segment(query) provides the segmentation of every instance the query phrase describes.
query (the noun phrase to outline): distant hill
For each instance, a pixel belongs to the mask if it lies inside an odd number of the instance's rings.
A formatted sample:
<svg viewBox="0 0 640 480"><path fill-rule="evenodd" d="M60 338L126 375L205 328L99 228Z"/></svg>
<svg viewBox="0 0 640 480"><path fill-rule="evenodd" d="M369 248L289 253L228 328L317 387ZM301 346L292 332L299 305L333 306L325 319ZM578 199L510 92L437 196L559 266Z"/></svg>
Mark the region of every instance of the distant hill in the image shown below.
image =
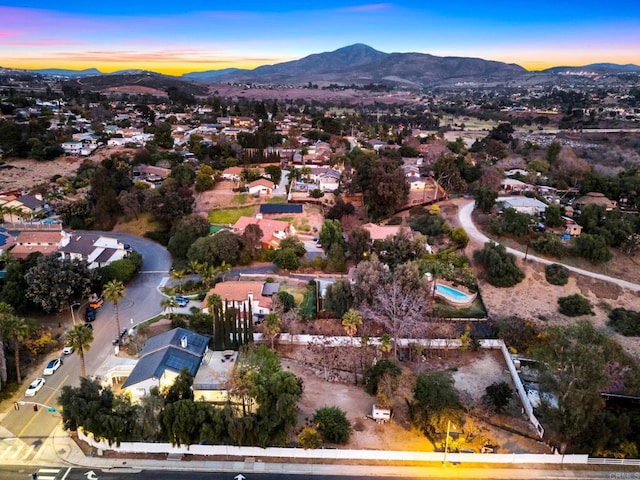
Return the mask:
<svg viewBox="0 0 640 480"><path fill-rule="evenodd" d="M236 68L226 68L226 69L203 71L204 72L193 72L182 74L180 78L192 81L198 81L203 82L216 81L225 76L231 74L237 74L241 72L246 72L249 70L245 70Z"/></svg>
<svg viewBox="0 0 640 480"><path fill-rule="evenodd" d="M612 63L596 63L582 66L556 66L542 71L545 73L563 73L570 72L574 73L581 72L590 72L602 74L622 73L635 72L640 72L640 66L633 64L624 64L624 65Z"/></svg>
<svg viewBox="0 0 640 480"><path fill-rule="evenodd" d="M31 72L40 74L45 75L54 76L58 76L72 78L77 78L94 75L101 75L102 73L98 69L94 68L90 68L82 70L60 69L44 69L30 70Z"/></svg>
<svg viewBox="0 0 640 480"><path fill-rule="evenodd" d="M230 81L281 84L328 84L332 83L361 85L371 83L402 84L412 86L429 86L462 82L478 82L505 81L526 74L527 70L518 65L474 58L458 57L440 57L419 53L384 53L362 44L356 44L333 51L310 55L299 60L258 67L254 70L236 72L222 76L219 80Z"/></svg>
<svg viewBox="0 0 640 480"><path fill-rule="evenodd" d="M201 83L188 82L179 78L148 72L143 73L135 73L115 74L82 77L80 84L79 79L71 79L64 82L67 85L75 87L81 90L87 90L105 92L112 90L124 93L129 91L133 93L142 88L164 92L171 88L176 88L185 93L196 96L205 96L209 93L206 85Z"/></svg>

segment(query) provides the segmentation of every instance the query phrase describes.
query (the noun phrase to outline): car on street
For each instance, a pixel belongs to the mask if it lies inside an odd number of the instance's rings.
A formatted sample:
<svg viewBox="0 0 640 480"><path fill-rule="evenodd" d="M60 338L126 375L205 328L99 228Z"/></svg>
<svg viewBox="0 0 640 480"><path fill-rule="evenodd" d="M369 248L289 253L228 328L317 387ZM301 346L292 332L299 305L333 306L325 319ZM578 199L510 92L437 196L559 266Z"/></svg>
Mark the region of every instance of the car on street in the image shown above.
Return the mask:
<svg viewBox="0 0 640 480"><path fill-rule="evenodd" d="M62 353L65 355L69 355L73 353L74 351L74 347L70 345L66 345L63 349Z"/></svg>
<svg viewBox="0 0 640 480"><path fill-rule="evenodd" d="M84 317L86 322L91 322L95 320L96 319L96 315L97 313L95 308L87 307Z"/></svg>
<svg viewBox="0 0 640 480"><path fill-rule="evenodd" d="M181 307L186 307L190 301L188 297L180 296L175 296L174 299L178 306Z"/></svg>
<svg viewBox="0 0 640 480"><path fill-rule="evenodd" d="M104 303L104 298L103 294L92 294L89 301L89 305L88 308L95 309L97 309L101 307Z"/></svg>
<svg viewBox="0 0 640 480"><path fill-rule="evenodd" d="M37 392L41 390L44 385L46 381L44 378L40 377L38 378L37 378L30 384L25 393L25 396L29 397L34 396Z"/></svg>
<svg viewBox="0 0 640 480"><path fill-rule="evenodd" d="M85 327L90 329L93 330L93 327L91 323L85 323L84 325Z"/></svg>
<svg viewBox="0 0 640 480"><path fill-rule="evenodd" d="M58 358L50 360L47 365L45 367L43 373L43 375L53 375L62 364L62 361Z"/></svg>

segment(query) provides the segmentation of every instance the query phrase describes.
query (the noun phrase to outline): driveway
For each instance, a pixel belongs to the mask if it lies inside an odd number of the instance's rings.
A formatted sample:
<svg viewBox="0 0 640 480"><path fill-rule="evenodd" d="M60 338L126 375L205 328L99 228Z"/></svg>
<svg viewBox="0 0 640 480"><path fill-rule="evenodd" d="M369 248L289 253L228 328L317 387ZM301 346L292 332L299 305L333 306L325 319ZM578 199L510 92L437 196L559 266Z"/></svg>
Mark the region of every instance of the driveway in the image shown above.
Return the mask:
<svg viewBox="0 0 640 480"><path fill-rule="evenodd" d="M640 292L640 285L624 280L601 274L564 264L559 261L552 261L530 254L526 254L527 260L538 262L547 265L554 264L560 264L564 266L569 270L576 273L596 279L615 284L623 288L629 289L633 291ZM473 222L471 215L474 209L475 203L473 200L459 206L458 217L461 225L465 230L470 238L477 242L482 243L493 241L481 232L478 229ZM506 246L507 251L522 259L525 257L525 253Z"/></svg>

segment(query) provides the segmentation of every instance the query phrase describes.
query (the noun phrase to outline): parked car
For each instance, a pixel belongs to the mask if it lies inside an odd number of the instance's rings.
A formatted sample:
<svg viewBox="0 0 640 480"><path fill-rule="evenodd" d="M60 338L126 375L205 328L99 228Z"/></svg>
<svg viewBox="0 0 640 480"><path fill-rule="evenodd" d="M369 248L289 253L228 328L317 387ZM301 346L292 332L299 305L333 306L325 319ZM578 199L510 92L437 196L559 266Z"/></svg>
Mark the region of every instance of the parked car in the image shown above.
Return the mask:
<svg viewBox="0 0 640 480"><path fill-rule="evenodd" d="M84 317L86 322L91 322L95 320L97 312L95 308L89 307L87 307Z"/></svg>
<svg viewBox="0 0 640 480"><path fill-rule="evenodd" d="M73 353L74 351L74 347L70 345L68 345L64 347L62 353L65 355L69 355Z"/></svg>
<svg viewBox="0 0 640 480"><path fill-rule="evenodd" d="M181 307L186 307L190 301L188 297L180 296L175 296L174 299L178 306Z"/></svg>
<svg viewBox="0 0 640 480"><path fill-rule="evenodd" d="M43 374L44 375L53 375L62 364L62 361L58 358L57 358L48 362L48 363L44 369Z"/></svg>
<svg viewBox="0 0 640 480"><path fill-rule="evenodd" d="M41 390L44 385L46 381L44 378L40 377L41 378L37 378L30 384L25 393L25 396L30 397L35 396L36 393Z"/></svg>
<svg viewBox="0 0 640 480"><path fill-rule="evenodd" d="M84 325L85 327L90 329L93 330L93 327L91 323L85 323Z"/></svg>
<svg viewBox="0 0 640 480"><path fill-rule="evenodd" d="M104 302L104 298L103 294L99 293L101 294L92 294L89 299L89 304L88 308L94 309L98 309L102 306Z"/></svg>

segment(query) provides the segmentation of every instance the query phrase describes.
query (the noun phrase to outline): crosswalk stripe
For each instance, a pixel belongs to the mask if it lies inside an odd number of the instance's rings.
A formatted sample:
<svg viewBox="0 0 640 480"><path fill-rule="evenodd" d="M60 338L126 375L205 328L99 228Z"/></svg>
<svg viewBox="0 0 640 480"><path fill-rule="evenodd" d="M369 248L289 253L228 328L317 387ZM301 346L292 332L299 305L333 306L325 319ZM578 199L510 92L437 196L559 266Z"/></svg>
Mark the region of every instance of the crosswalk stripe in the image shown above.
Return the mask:
<svg viewBox="0 0 640 480"><path fill-rule="evenodd" d="M55 474L54 476L42 475L38 474L38 480L56 480L57 476Z"/></svg>
<svg viewBox="0 0 640 480"><path fill-rule="evenodd" d="M33 447L28 447L27 451L26 452L21 458L22 461L27 460L33 453L34 455L34 451Z"/></svg>
<svg viewBox="0 0 640 480"><path fill-rule="evenodd" d="M43 473L48 474L46 473L56 474L60 472L62 470L58 468L40 468L38 472L39 473Z"/></svg>
<svg viewBox="0 0 640 480"><path fill-rule="evenodd" d="M14 459L18 457L24 448L25 446L24 444L20 444L18 448L13 453L10 458Z"/></svg>

